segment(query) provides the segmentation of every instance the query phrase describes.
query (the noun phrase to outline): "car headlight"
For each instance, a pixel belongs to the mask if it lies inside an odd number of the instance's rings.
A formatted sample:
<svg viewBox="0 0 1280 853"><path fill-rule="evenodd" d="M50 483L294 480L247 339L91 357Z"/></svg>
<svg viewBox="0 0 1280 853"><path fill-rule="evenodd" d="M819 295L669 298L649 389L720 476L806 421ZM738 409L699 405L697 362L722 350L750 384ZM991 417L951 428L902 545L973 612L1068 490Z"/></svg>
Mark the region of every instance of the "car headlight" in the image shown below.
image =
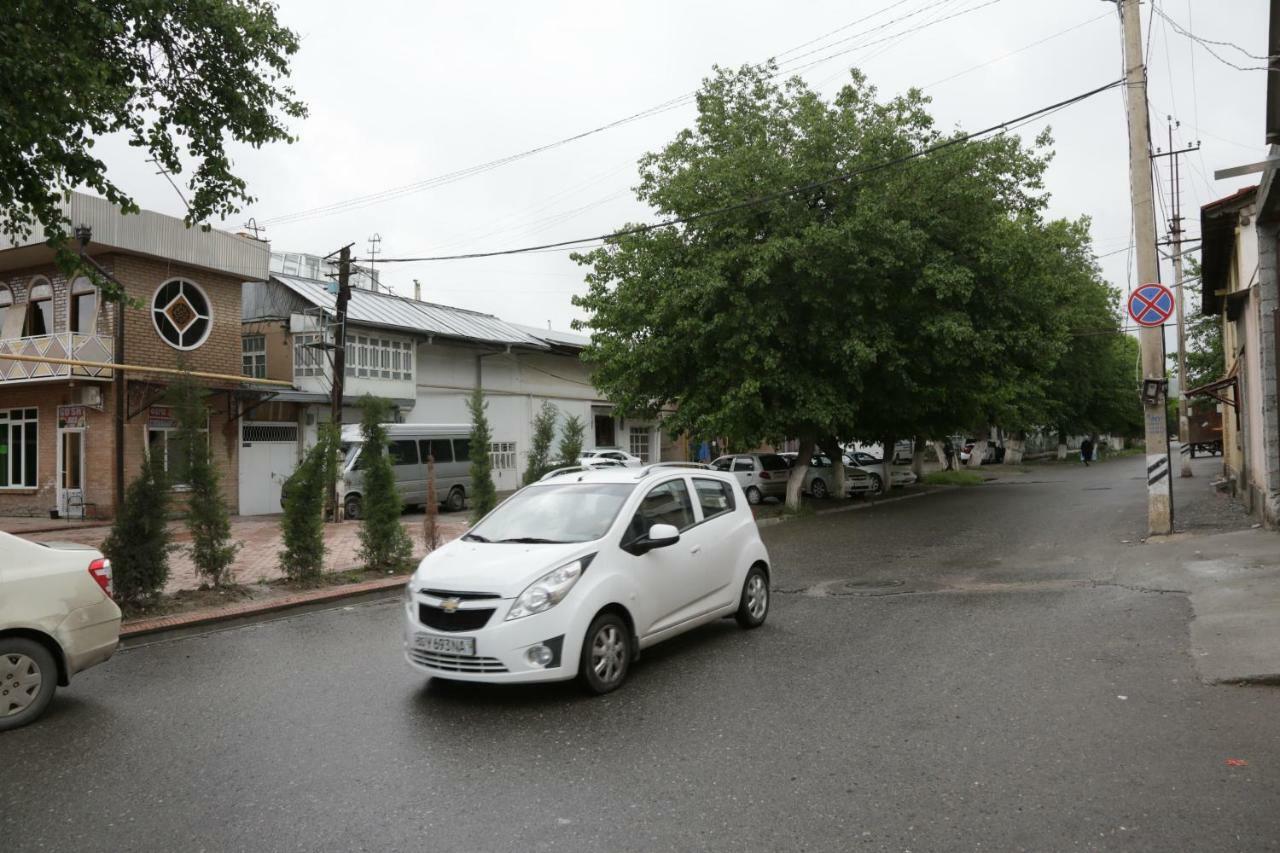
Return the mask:
<svg viewBox="0 0 1280 853"><path fill-rule="evenodd" d="M563 565L541 577L528 586L513 603L504 621L521 618L548 610L564 599L579 579L593 558L594 554Z"/></svg>

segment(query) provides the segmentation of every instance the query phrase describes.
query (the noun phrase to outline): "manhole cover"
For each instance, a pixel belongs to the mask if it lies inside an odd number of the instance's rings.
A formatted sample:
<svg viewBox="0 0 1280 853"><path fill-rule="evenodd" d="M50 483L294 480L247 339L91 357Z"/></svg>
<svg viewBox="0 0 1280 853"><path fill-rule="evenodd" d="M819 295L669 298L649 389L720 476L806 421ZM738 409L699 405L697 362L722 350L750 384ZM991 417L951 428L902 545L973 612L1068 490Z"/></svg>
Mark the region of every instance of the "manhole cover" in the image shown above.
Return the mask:
<svg viewBox="0 0 1280 853"><path fill-rule="evenodd" d="M838 582L829 586L826 591L830 595L870 596L892 594L903 591L906 582L901 579L890 579L888 580L858 580Z"/></svg>

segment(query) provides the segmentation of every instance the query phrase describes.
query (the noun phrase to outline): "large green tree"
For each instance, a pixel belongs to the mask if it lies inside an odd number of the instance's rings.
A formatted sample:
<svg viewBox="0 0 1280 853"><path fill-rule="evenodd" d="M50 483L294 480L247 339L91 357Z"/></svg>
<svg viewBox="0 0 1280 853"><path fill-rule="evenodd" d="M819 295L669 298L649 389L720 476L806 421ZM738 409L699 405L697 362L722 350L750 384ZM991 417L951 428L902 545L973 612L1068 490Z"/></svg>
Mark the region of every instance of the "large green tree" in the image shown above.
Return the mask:
<svg viewBox="0 0 1280 853"><path fill-rule="evenodd" d="M954 424L986 421L997 409L1016 402L1043 369L1045 310L1051 299L1026 276L1044 256L1041 178L1048 157L1046 137L1029 147L1014 135L954 144L924 157L910 155L945 142L918 91L885 100L856 72L829 104L798 80L777 82L770 67L717 70L698 93L698 120L660 151L641 158L638 196L663 216L687 220L679 226L637 231L577 258L591 268L588 292L574 301L588 312L594 341L587 351L597 385L624 410L653 414L668 403L676 407L667 427L744 444L790 436L800 438L799 463L794 470L787 501L794 506L810 452L819 440L939 434Z"/></svg>
<svg viewBox="0 0 1280 853"><path fill-rule="evenodd" d="M94 142L108 134L120 134L175 176L190 168L188 181L189 225L233 214L251 200L245 181L234 173L228 145L235 142L256 146L292 139L284 121L305 117L306 109L287 82L290 57L298 50L298 36L277 21L275 4L264 0L189 0L177 3L148 0L7 0L0 37L0 233L23 238L39 226L54 245L62 243L67 225L58 205L66 191L84 185L127 211L138 211L130 196L108 176L106 164L94 154Z"/></svg>

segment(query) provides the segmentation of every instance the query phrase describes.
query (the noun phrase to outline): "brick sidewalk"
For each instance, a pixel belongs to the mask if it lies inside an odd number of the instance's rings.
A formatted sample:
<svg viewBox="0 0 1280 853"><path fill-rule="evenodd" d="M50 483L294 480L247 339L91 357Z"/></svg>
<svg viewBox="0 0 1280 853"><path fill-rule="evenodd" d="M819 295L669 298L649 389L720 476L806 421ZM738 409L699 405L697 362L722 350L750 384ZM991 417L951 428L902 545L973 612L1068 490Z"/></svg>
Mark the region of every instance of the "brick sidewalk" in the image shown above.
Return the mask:
<svg viewBox="0 0 1280 853"><path fill-rule="evenodd" d="M282 578L283 574L278 565L278 554L282 547L279 516L233 517L231 536L242 545L231 571L236 582L246 584ZM325 525L326 572L338 572L358 568L359 521ZM44 529L39 532L24 533L22 524L9 524L26 519L2 519L0 529L40 542L69 542L99 547L110 531L106 526L80 527L75 526L54 530ZM198 588L200 584L185 546L170 556L170 575L164 591L168 593ZM468 527L465 514L453 513L438 516L442 540L449 541L463 534ZM402 523L414 544L415 561L423 555L422 512L402 516ZM180 546L190 545L190 538L181 520L170 523L174 542Z"/></svg>

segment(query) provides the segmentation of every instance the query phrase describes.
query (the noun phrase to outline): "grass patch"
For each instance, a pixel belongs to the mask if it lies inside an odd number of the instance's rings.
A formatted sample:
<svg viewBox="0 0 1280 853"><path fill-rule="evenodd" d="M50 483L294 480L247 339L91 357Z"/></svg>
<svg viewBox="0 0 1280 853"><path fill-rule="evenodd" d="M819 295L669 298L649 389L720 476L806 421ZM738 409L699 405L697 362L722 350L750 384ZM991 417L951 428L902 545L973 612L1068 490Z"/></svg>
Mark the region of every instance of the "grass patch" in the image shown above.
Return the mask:
<svg viewBox="0 0 1280 853"><path fill-rule="evenodd" d="M970 471L953 471L940 471L931 473L925 476L924 483L931 485L945 485L972 486L981 485L985 479L977 473Z"/></svg>

